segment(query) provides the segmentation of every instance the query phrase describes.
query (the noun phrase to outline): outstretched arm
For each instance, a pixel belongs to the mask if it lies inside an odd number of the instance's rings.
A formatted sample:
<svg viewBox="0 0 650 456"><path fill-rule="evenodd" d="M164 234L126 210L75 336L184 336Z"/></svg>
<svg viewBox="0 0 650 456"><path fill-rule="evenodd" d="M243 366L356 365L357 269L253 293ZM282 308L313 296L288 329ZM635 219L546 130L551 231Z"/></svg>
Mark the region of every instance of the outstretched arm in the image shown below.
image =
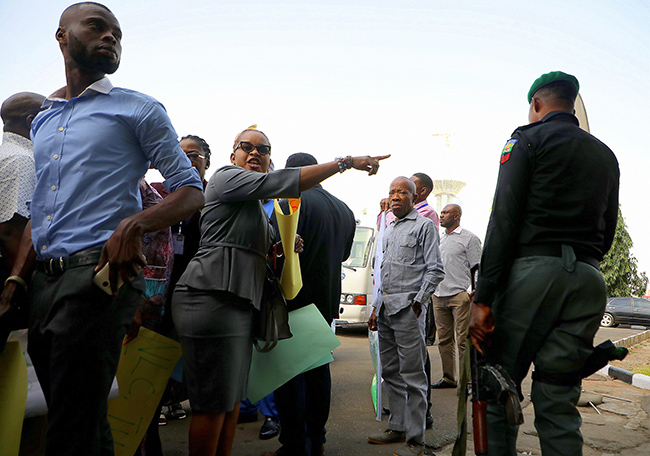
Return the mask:
<svg viewBox="0 0 650 456"><path fill-rule="evenodd" d="M301 168L299 188L301 192L311 188L340 171L338 161L333 161L328 163L315 165L306 166ZM372 157L368 156L362 157L355 157L351 158L352 162L351 167L358 170L367 171L369 175L373 175L377 173L379 166L379 161L383 160L390 157L390 155Z"/></svg>
<svg viewBox="0 0 650 456"><path fill-rule="evenodd" d="M155 231L174 224L197 211L204 205L203 193L197 187L187 186L180 188L172 193L160 203L121 221L115 231L103 246L101 257L95 271L99 271L106 263L110 264L109 276L113 295L117 294L117 284L119 275L125 280L138 274L140 269L146 265L142 252L142 238L145 233Z"/></svg>

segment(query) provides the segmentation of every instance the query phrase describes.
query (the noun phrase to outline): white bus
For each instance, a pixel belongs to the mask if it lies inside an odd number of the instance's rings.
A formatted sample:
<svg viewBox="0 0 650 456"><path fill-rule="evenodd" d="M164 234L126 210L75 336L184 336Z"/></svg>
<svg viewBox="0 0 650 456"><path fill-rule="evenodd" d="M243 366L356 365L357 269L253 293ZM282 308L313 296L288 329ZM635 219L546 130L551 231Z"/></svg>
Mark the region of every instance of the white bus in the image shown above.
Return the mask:
<svg viewBox="0 0 650 456"><path fill-rule="evenodd" d="M339 312L339 317L336 321L336 325L366 325L372 309L372 303L374 279L374 263L376 247L377 230L371 227L357 226L351 251L349 258L343 263L341 273L342 283Z"/></svg>

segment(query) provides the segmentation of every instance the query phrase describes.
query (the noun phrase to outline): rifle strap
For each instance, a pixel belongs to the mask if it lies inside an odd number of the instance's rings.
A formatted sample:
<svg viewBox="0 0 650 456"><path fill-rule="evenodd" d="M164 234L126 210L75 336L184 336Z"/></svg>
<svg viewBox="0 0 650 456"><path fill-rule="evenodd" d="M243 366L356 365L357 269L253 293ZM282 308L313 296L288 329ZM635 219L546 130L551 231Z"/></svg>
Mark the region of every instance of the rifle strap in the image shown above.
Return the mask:
<svg viewBox="0 0 650 456"><path fill-rule="evenodd" d="M467 335L466 344L464 355L459 367L460 371L459 375L458 394L457 421L457 437L452 452L452 456L465 456L467 447L467 406L468 402L467 387L470 380L470 375L471 371L470 364L471 337Z"/></svg>

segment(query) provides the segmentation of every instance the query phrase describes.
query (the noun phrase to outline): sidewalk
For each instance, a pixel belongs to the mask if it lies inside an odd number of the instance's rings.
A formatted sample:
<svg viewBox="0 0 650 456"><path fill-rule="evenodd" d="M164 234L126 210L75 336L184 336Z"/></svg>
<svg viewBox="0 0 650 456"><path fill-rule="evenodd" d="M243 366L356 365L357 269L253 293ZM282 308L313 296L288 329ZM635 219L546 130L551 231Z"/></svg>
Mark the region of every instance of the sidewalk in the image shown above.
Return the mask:
<svg viewBox="0 0 650 456"><path fill-rule="evenodd" d="M583 380L582 390L625 399L625 401L604 397L602 404L597 405L600 415L592 406L578 407L583 420L582 431L584 441L583 456L646 456L650 454L650 390L635 387L623 381L614 379L600 372ZM517 445L517 454L542 455L534 423L534 409L529 397L531 383L530 375L524 382L523 387L525 399L522 405L525 423L520 427ZM610 363L614 367L628 371L650 363L650 340L645 340L630 347L630 353L625 360ZM450 455L454 445L449 445L434 452L439 456ZM472 435L468 437L467 455L474 454ZM471 405L468 418L471 427ZM645 337L650 337L650 331Z"/></svg>

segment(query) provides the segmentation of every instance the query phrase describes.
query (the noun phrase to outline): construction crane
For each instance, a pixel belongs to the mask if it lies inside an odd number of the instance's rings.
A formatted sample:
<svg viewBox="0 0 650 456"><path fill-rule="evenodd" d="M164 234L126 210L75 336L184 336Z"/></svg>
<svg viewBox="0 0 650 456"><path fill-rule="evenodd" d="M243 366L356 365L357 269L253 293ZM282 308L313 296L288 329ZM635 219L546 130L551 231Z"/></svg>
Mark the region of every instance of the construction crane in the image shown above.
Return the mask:
<svg viewBox="0 0 650 456"><path fill-rule="evenodd" d="M444 136L445 138L445 146L448 147L450 146L450 137L455 135L456 134L444 133L440 133L436 134L432 134L432 136Z"/></svg>

